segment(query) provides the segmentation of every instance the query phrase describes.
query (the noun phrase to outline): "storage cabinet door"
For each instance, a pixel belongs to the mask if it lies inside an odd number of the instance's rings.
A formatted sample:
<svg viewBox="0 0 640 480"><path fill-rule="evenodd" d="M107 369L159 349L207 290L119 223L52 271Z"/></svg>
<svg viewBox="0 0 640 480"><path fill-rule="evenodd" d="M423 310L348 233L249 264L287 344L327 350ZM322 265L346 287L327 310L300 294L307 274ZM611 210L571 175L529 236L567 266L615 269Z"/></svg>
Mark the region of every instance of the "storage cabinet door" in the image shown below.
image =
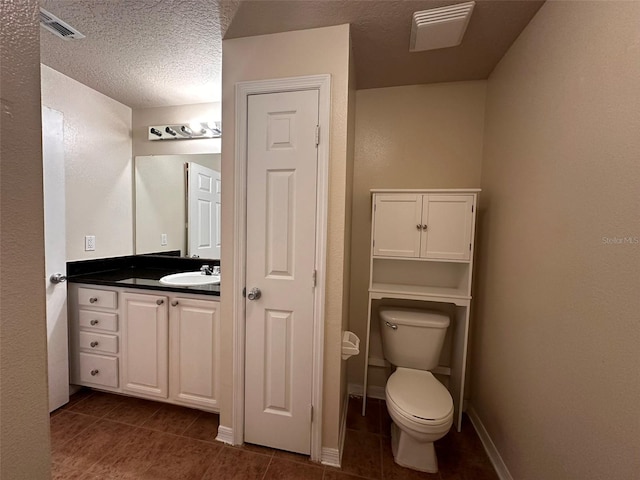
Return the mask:
<svg viewBox="0 0 640 480"><path fill-rule="evenodd" d="M208 408L218 407L219 389L220 341L219 302L180 298L176 298L171 301L170 316L170 332L171 344L170 357L171 367L170 384L171 398L181 403Z"/></svg>
<svg viewBox="0 0 640 480"><path fill-rule="evenodd" d="M168 310L166 297L153 295L128 293L123 293L121 297L123 306L122 339L122 387L124 391L135 393L151 397L167 398L168 394Z"/></svg>
<svg viewBox="0 0 640 480"><path fill-rule="evenodd" d="M460 260L469 260L473 219L473 213L474 199L473 195L446 195L431 194L423 196L422 223L427 226L422 235L421 258Z"/></svg>
<svg viewBox="0 0 640 480"><path fill-rule="evenodd" d="M389 257L419 257L420 247L422 195L416 194L376 194L374 206L375 210L374 214L373 255Z"/></svg>

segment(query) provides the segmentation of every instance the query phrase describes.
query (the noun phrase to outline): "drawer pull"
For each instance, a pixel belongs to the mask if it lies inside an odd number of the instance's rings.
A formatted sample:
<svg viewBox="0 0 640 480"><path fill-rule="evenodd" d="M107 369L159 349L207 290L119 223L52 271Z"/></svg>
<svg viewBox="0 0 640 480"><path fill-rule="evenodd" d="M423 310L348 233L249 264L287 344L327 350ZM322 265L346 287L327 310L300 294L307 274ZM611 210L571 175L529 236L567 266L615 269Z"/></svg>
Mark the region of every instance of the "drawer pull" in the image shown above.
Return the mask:
<svg viewBox="0 0 640 480"><path fill-rule="evenodd" d="M156 299L156 304L158 305L162 305L164 302L164 300L162 299L158 299L157 301Z"/></svg>
<svg viewBox="0 0 640 480"><path fill-rule="evenodd" d="M90 344L91 347L94 348L98 346L98 341L92 341Z"/></svg>
<svg viewBox="0 0 640 480"><path fill-rule="evenodd" d="M90 320L90 325L93 326L97 325L99 322L99 320L97 319L94 319Z"/></svg>
<svg viewBox="0 0 640 480"><path fill-rule="evenodd" d="M93 304L98 302L98 298L96 297L91 297L89 300L89 302Z"/></svg>
<svg viewBox="0 0 640 480"><path fill-rule="evenodd" d="M93 376L95 376L99 374L99 370L98 369L95 369L91 370L90 374Z"/></svg>
<svg viewBox="0 0 640 480"><path fill-rule="evenodd" d="M179 304L178 300L175 300L171 302L172 307L173 306L177 306Z"/></svg>

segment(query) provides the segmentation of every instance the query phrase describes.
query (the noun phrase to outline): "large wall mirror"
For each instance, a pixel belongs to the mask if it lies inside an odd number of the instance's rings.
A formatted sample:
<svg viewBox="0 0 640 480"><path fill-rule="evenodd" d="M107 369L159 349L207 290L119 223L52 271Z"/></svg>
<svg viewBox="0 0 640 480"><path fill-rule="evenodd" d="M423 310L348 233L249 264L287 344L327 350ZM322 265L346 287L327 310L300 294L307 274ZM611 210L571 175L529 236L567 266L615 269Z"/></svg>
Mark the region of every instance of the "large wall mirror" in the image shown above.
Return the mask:
<svg viewBox="0 0 640 480"><path fill-rule="evenodd" d="M186 154L184 155L167 155L139 156L135 158L135 229L135 249L137 254L179 251L181 256L220 259L220 196L221 192L220 177L220 154Z"/></svg>

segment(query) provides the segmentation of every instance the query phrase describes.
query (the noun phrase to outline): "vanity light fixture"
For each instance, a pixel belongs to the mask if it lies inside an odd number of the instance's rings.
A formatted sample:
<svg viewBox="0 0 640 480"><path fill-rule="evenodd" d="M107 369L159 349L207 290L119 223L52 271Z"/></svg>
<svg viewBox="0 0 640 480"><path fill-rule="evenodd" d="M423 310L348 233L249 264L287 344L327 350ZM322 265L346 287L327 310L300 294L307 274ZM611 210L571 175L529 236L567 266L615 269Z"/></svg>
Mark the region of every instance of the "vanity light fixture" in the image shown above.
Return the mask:
<svg viewBox="0 0 640 480"><path fill-rule="evenodd" d="M186 137L191 137L193 134L193 132L189 127L182 125L179 130L180 134Z"/></svg>
<svg viewBox="0 0 640 480"><path fill-rule="evenodd" d="M222 134L221 126L221 122L217 121L210 121L197 123L164 125L148 126L148 140L152 141L159 140L172 140L205 139L220 138Z"/></svg>

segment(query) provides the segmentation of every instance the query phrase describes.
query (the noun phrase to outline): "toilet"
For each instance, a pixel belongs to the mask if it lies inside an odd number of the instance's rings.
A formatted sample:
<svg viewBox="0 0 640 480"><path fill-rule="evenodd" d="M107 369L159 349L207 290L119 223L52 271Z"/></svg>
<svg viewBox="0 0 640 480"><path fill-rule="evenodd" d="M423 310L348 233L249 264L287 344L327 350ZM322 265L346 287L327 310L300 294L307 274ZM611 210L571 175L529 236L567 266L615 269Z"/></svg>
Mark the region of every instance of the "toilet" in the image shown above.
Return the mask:
<svg viewBox="0 0 640 480"><path fill-rule="evenodd" d="M429 370L437 366L448 326L450 322L449 317L442 313L423 310L392 307L381 307L379 311L380 326L385 359L397 368L388 379L385 390L386 403L389 414L393 422L391 428L393 457L396 463L407 468L436 474L438 468L434 443L448 432L452 424L454 411L452 397L443 384L439 382Z"/></svg>

